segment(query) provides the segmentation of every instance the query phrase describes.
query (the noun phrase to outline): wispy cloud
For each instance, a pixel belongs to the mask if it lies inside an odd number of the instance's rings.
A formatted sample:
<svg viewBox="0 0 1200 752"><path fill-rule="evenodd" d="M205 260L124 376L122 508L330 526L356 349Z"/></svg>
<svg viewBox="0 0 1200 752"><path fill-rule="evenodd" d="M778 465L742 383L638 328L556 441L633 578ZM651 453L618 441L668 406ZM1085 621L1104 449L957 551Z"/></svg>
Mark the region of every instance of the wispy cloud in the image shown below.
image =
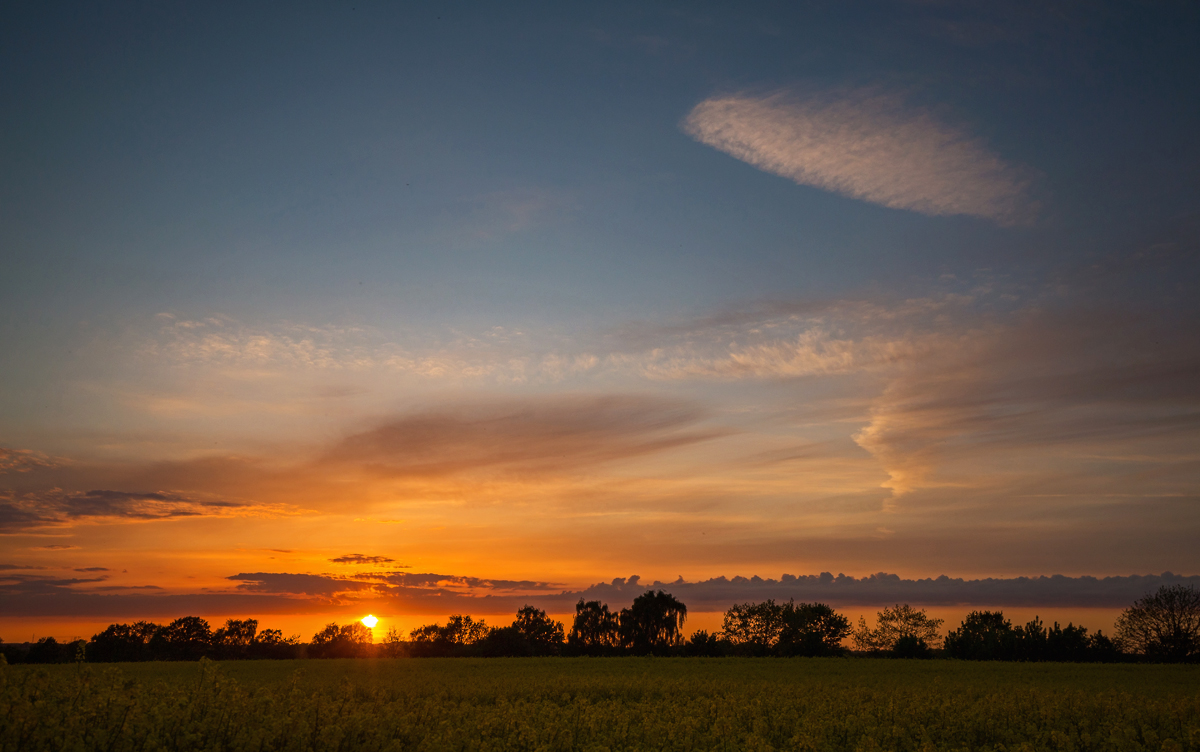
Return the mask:
<svg viewBox="0 0 1200 752"><path fill-rule="evenodd" d="M0 489L0 533L9 533L88 522L150 521L209 516L272 516L294 513L294 508L278 504L260 504L211 498L211 494L187 495L175 492L134 492L98 489L81 492L68 492L55 488L42 491L21 493ZM73 546L49 546L44 548L54 550L77 548Z"/></svg>
<svg viewBox="0 0 1200 752"><path fill-rule="evenodd" d="M612 395L595 397L557 397L534 400L506 400L453 407L400 417L370 430L347 437L326 455L325 462L364 467L381 474L399 477L434 477L464 473L493 472L541 475L574 472L608 462L639 457L716 438L728 431L700 425L705 413L694 405L671 399L635 396Z"/></svg>
<svg viewBox="0 0 1200 752"><path fill-rule="evenodd" d="M938 118L928 109L907 105L902 97L871 90L851 90L806 97L783 93L760 96L745 94L712 97L698 104L683 121L683 129L695 139L761 169L803 184L892 208L910 210L929 215L973 215L1009 225L1031 219L1032 205L1027 194L1031 172L1005 162L979 138Z"/></svg>
<svg viewBox="0 0 1200 752"><path fill-rule="evenodd" d="M389 557L381 556L372 556L354 553L336 557L329 560L332 563L354 565L380 565L393 563L395 560Z"/></svg>
<svg viewBox="0 0 1200 752"><path fill-rule="evenodd" d="M32 450L25 450L0 447L0 476L9 473L27 473L37 468L54 467L56 462L45 454Z"/></svg>

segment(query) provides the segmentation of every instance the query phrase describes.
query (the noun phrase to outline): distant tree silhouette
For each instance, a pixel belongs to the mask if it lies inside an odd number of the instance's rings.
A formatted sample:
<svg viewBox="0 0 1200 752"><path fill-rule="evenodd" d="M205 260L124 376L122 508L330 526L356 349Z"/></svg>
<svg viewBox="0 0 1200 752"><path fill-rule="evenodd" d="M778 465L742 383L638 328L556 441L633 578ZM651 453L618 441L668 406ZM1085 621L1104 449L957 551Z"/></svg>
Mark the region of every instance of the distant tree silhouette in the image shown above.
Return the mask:
<svg viewBox="0 0 1200 752"><path fill-rule="evenodd" d="M663 590L646 592L634 599L630 608L622 610L619 615L619 627L622 644L636 655L653 654L665 654L682 641L682 628L687 616L687 606Z"/></svg>
<svg viewBox="0 0 1200 752"><path fill-rule="evenodd" d="M149 646L150 639L162 628L158 625L150 622L141 621L130 624L114 624L92 637L87 646L87 656L89 661L104 662L125 662L149 660L152 656Z"/></svg>
<svg viewBox="0 0 1200 752"><path fill-rule="evenodd" d="M446 625L435 624L422 626L411 631L409 648L414 656L423 657L458 655L466 655L471 651L467 648L485 640L490 629L484 620L475 620L469 615L456 614L449 617Z"/></svg>
<svg viewBox="0 0 1200 752"><path fill-rule="evenodd" d="M255 635L248 646L246 654L248 658L271 659L287 659L299 657L300 647L298 636L285 638L280 629L265 629Z"/></svg>
<svg viewBox="0 0 1200 752"><path fill-rule="evenodd" d="M79 658L79 651L85 643L81 641L64 643L59 643L54 637L50 636L36 641L29 649L24 658L26 662L36 664L50 664L71 662Z"/></svg>
<svg viewBox="0 0 1200 752"><path fill-rule="evenodd" d="M1200 660L1200 592L1190 585L1161 586L1155 593L1145 596L1123 612L1116 623L1116 642L1123 650L1141 655L1150 660L1165 662L1188 662Z"/></svg>
<svg viewBox="0 0 1200 752"><path fill-rule="evenodd" d="M401 634L396 628L393 627L388 629L383 640L379 646L379 651L382 656L393 658L404 656L408 653L406 644Z"/></svg>
<svg viewBox="0 0 1200 752"><path fill-rule="evenodd" d="M923 609L915 609L907 604L899 605L877 612L877 621L875 630L868 628L864 618L860 617L858 627L852 634L857 649L866 652L888 652L898 657L927 657L938 640L938 630L944 620L930 618Z"/></svg>
<svg viewBox="0 0 1200 752"><path fill-rule="evenodd" d="M259 623L254 619L237 620L228 618L224 626L214 632L212 640L217 656L223 659L239 659L249 657L250 648L256 637Z"/></svg>
<svg viewBox="0 0 1200 752"><path fill-rule="evenodd" d="M199 617L190 616L180 618L157 630L151 638L149 644L150 650L156 660L181 660L190 661L211 655L213 648L211 631L208 622Z"/></svg>
<svg viewBox="0 0 1200 752"><path fill-rule="evenodd" d="M735 604L725 613L722 631L737 653L744 655L763 655L808 656L831 655L842 652L841 642L851 631L849 620L826 604L789 602L781 604L769 599L760 603Z"/></svg>
<svg viewBox="0 0 1200 752"><path fill-rule="evenodd" d="M843 654L842 642L851 632L851 626L848 618L822 603L796 603L790 602L781 608L781 624L775 652L781 655L804 656L822 656Z"/></svg>
<svg viewBox="0 0 1200 752"><path fill-rule="evenodd" d="M1111 641L1101 631L1089 636L1087 628L1070 624L1063 628L1057 621L1048 629L1038 616L1023 626L1015 627L998 611L978 611L970 613L958 628L949 632L944 642L944 649L949 657L968 660L1046 661L1079 662L1116 660L1119 656Z"/></svg>
<svg viewBox="0 0 1200 752"><path fill-rule="evenodd" d="M732 652L732 645L729 640L725 639L718 635L709 634L706 630L697 630L683 645L684 655L691 657L722 657Z"/></svg>
<svg viewBox="0 0 1200 752"><path fill-rule="evenodd" d="M370 630L358 621L340 626L335 623L329 624L314 636L310 645L310 652L315 658L348 658L370 656L373 638Z"/></svg>
<svg viewBox="0 0 1200 752"><path fill-rule="evenodd" d="M576 613L568 639L568 644L574 652L592 655L611 653L621 645L619 615L610 612L608 605L598 601L585 601L581 598L576 605Z"/></svg>
<svg viewBox="0 0 1200 752"><path fill-rule="evenodd" d="M999 611L972 611L958 628L949 632L944 642L944 648L950 657L968 660L1012 660L1015 650L1016 637L1011 622Z"/></svg>
<svg viewBox="0 0 1200 752"><path fill-rule="evenodd" d="M773 651L778 642L783 625L783 607L771 599L758 603L735 604L725 612L721 631L738 653L744 655L765 655Z"/></svg>
<svg viewBox="0 0 1200 752"><path fill-rule="evenodd" d="M529 645L531 653L536 656L556 655L560 653L565 638L563 624L549 618L544 610L527 605L518 611L512 625Z"/></svg>

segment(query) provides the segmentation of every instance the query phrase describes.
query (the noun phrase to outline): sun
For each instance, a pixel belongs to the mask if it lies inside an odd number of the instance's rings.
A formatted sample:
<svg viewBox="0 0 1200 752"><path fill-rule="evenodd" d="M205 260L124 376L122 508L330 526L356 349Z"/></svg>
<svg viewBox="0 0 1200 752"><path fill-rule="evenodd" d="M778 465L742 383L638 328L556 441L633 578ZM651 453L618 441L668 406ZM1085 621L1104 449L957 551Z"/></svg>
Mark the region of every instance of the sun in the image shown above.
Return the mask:
<svg viewBox="0 0 1200 752"><path fill-rule="evenodd" d="M360 620L366 627L370 628L374 628L378 622L378 619L372 615L367 615Z"/></svg>

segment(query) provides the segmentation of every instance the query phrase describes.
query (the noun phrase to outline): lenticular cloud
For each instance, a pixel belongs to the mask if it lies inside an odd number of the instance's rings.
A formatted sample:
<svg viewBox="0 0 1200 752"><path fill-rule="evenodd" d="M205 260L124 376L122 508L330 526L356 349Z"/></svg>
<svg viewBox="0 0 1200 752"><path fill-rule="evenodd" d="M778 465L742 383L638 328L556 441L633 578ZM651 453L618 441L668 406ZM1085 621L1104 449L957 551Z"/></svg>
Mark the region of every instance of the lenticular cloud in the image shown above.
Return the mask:
<svg viewBox="0 0 1200 752"><path fill-rule="evenodd" d="M710 98L697 105L684 120L683 129L693 138L759 168L803 184L889 207L933 215L973 215L1008 225L1028 220L1032 207L1025 194L1029 179L1028 170L1008 164L988 149L982 141L936 119L927 109L906 107L899 97L868 92L852 92L838 96L799 98L784 94L765 96L736 95Z"/></svg>

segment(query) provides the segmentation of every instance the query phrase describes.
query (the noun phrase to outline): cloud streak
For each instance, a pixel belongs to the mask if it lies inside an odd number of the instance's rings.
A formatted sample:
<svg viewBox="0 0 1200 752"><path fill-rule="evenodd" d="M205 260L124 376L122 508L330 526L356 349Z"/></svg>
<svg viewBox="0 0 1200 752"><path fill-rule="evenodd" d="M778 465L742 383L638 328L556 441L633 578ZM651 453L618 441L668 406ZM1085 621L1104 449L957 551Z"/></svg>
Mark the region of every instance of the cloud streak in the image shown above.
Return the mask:
<svg viewBox="0 0 1200 752"><path fill-rule="evenodd" d="M909 603L918 606L1092 608L1121 608L1163 585L1200 585L1200 577L1171 574L1092 577L1047 576L969 579L944 576L910 579L883 572L859 578L843 574L783 575L778 578L724 576L698 581L643 581L640 577L618 578L576 590L562 589L552 583L501 580L434 574L365 575L360 579L328 575L259 572L234 575L227 579L239 583L237 592L148 595L110 591L147 589L147 586L98 586L103 579L57 578L34 575L0 575L0 616L179 616L186 613L219 614L295 614L360 609L368 603L422 614L469 613L482 614L511 613L527 603L559 613L570 612L579 599L604 601L619 609L647 590L667 590L697 612L720 612L737 603L774 599L824 602L839 608Z"/></svg>
<svg viewBox="0 0 1200 752"><path fill-rule="evenodd" d="M83 492L67 492L56 488L40 492L20 493L0 489L0 532L9 534L41 528L64 526L84 522L152 521L207 516L273 515L292 511L282 505L264 505L210 498L199 498L172 492L136 492L96 489ZM76 546L50 546L49 549L72 548Z"/></svg>
<svg viewBox="0 0 1200 752"><path fill-rule="evenodd" d="M696 406L674 400L634 396L613 395L597 397L563 397L526 401L508 401L451 408L399 417L370 430L347 437L325 456L326 463L363 466L376 473L396 477L434 477L465 473L494 472L546 475L576 472L605 463L639 457L716 438L728 432L698 425L705 416Z"/></svg>
<svg viewBox="0 0 1200 752"><path fill-rule="evenodd" d="M780 93L763 96L744 94L712 97L696 105L681 124L685 132L697 140L763 170L809 186L888 207L932 215L972 215L1008 225L1029 220L1033 207L1027 196L1030 171L1006 163L980 140L961 129L943 122L927 109L907 105L900 97L867 89L806 97Z"/></svg>

